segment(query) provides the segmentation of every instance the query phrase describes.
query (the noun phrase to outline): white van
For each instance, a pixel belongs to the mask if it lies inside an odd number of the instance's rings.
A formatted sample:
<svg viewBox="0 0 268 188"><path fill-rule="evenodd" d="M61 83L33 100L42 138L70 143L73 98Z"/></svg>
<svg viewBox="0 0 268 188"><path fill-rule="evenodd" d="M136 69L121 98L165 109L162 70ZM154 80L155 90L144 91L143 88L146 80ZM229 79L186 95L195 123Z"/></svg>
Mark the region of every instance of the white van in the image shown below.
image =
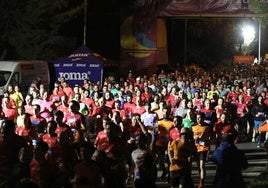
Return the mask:
<svg viewBox="0 0 268 188"><path fill-rule="evenodd" d="M42 80L41 81L45 86L46 89L49 89L50 83L50 76L48 64L46 61L0 61L0 96L2 96L7 89L8 85L11 84L14 86L16 85L20 86L21 90L21 92L25 94L28 90L28 89L32 82L38 78Z"/></svg>

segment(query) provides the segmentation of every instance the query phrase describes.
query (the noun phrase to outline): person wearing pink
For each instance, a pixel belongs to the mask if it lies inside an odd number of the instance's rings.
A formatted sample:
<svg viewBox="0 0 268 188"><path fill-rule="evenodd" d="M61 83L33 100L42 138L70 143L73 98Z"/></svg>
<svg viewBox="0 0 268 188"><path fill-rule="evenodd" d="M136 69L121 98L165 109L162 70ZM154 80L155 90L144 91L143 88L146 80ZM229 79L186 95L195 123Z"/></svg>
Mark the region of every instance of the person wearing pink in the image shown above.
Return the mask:
<svg viewBox="0 0 268 188"><path fill-rule="evenodd" d="M70 126L73 132L74 138L74 142L77 143L81 142L83 138L82 139L83 133L82 133L86 128L85 117L80 113L79 112L79 103L76 101L72 100L69 104L69 113L66 113L64 116L63 122Z"/></svg>
<svg viewBox="0 0 268 188"><path fill-rule="evenodd" d="M42 141L38 141L35 146L33 152L34 150L34 155L33 159L30 164L30 166L31 178L36 182L37 182L40 187L43 188L49 187L53 187L53 184L55 184L57 172L56 167L52 165L52 163L45 157L49 147L48 147L47 143L46 143Z"/></svg>
<svg viewBox="0 0 268 188"><path fill-rule="evenodd" d="M33 104L34 114L30 116L31 123L32 125L35 129L39 135L43 135L45 132L46 126L47 128L47 123L46 119L41 116L40 115L40 106L36 104L34 106Z"/></svg>
<svg viewBox="0 0 268 188"><path fill-rule="evenodd" d="M73 89L72 89L66 81L65 81L60 85L62 85L62 89L65 94L69 97L71 97L74 93Z"/></svg>
<svg viewBox="0 0 268 188"><path fill-rule="evenodd" d="M61 100L60 104L56 107L57 111L61 111L65 114L64 115L68 113L69 111L69 106L68 99L67 95L63 94L65 95L61 96Z"/></svg>
<svg viewBox="0 0 268 188"><path fill-rule="evenodd" d="M76 164L75 164L73 169L74 173L74 176L71 182L73 184L73 188L96 188L101 187L102 170L99 165L98 163L91 159L93 154L95 150L93 144L89 142L86 142L81 144L79 151L80 161Z"/></svg>
<svg viewBox="0 0 268 188"><path fill-rule="evenodd" d="M105 92L104 95L105 102L105 106L106 106L112 109L113 107L114 109L114 102L115 102L113 98L111 93L109 92Z"/></svg>
<svg viewBox="0 0 268 188"><path fill-rule="evenodd" d="M138 88L142 90L143 88L143 83L141 82L141 78L139 77L137 77L135 83L134 82L134 87L137 86L138 86Z"/></svg>
<svg viewBox="0 0 268 188"><path fill-rule="evenodd" d="M60 105L60 101L62 100L60 100L62 95L59 91L59 87L55 87L53 90L53 92L49 97L49 101L52 101L56 107Z"/></svg>
<svg viewBox="0 0 268 188"><path fill-rule="evenodd" d="M227 94L226 98L227 102L235 103L238 97L239 93L236 92L235 87L236 86L231 86L231 89Z"/></svg>
<svg viewBox="0 0 268 188"><path fill-rule="evenodd" d="M15 133L18 135L23 137L27 142L27 143L31 143L32 140L38 138L38 136L37 132L31 124L30 115L25 113L25 111L23 107L19 107L18 110L18 114L16 120L17 118L17 126L15 130Z"/></svg>
<svg viewBox="0 0 268 188"><path fill-rule="evenodd" d="M174 107L174 105L182 99L177 95L177 91L178 89L175 85L173 88L172 86L170 93L166 102L168 102L166 103L172 107Z"/></svg>
<svg viewBox="0 0 268 188"><path fill-rule="evenodd" d="M110 107L106 106L106 100L102 97L98 99L98 105L95 106L92 114L93 117L107 117L111 115L112 111L112 109Z"/></svg>
<svg viewBox="0 0 268 188"><path fill-rule="evenodd" d="M62 131L58 136L58 140L55 145L51 149L51 158L52 162L56 165L59 171L57 178L58 181L60 185L57 187L65 187L70 186L71 180L73 176L73 168L76 163L77 163L78 159L77 152L74 147L72 141L71 139L70 141L69 133L65 131Z"/></svg>
<svg viewBox="0 0 268 188"><path fill-rule="evenodd" d="M2 110L4 114L5 117L10 120L14 121L14 120L17 115L17 111L14 101L10 98L8 93L7 92L2 100Z"/></svg>
<svg viewBox="0 0 268 188"><path fill-rule="evenodd" d="M150 100L152 96L150 92L149 93L149 88L146 84L146 87L145 85L142 93L142 98L144 98L145 102L150 102ZM147 83L146 81L145 83Z"/></svg>
<svg viewBox="0 0 268 188"><path fill-rule="evenodd" d="M209 99L205 99L204 103L204 107L200 110L200 113L204 114L204 123L205 123L212 128L214 125L214 124L217 120L216 112L215 109L211 108L211 103Z"/></svg>
<svg viewBox="0 0 268 188"><path fill-rule="evenodd" d="M108 121L112 121L107 117L103 117L105 118L102 118L102 122L103 130L98 132L97 136L96 137L95 142L94 144L97 149L105 152L105 150L108 146L109 144L107 136L107 132L109 128Z"/></svg>
<svg viewBox="0 0 268 188"><path fill-rule="evenodd" d="M252 98L253 98L251 93L251 89L249 88L246 89L246 92L242 93L243 97L244 95L244 102L248 105L252 105Z"/></svg>
<svg viewBox="0 0 268 188"><path fill-rule="evenodd" d="M27 94L25 98L25 100L26 104L24 105L25 113L29 113L27 114L33 115L34 113L34 108L32 104L32 102L33 98L32 96L33 95Z"/></svg>
<svg viewBox="0 0 268 188"><path fill-rule="evenodd" d="M48 93L46 90L43 95L42 99L39 103L41 110L42 111L48 110L53 106L53 102L49 100Z"/></svg>
<svg viewBox="0 0 268 188"><path fill-rule="evenodd" d="M62 132L66 132L68 138L72 141L73 141L73 134L71 129L67 124L63 123L64 113L62 111L58 111L55 113L54 120L57 124L57 126L55 132L57 135L58 137Z"/></svg>
<svg viewBox="0 0 268 188"><path fill-rule="evenodd" d="M226 113L222 113L220 116L220 117L213 127L213 132L214 132L216 137L215 140L215 147L218 147L220 144L222 140L222 130L223 130L225 126L230 125L230 122L227 121L227 116L226 118L227 114Z"/></svg>
<svg viewBox="0 0 268 188"><path fill-rule="evenodd" d="M214 109L215 109L216 115L218 119L219 119L221 115L226 109L224 105L224 99L220 97L221 98L218 98L217 104Z"/></svg>
<svg viewBox="0 0 268 188"><path fill-rule="evenodd" d="M11 187L8 184L10 180L10 176L14 174L14 165L16 165L19 161L19 152L23 147L27 147L27 143L25 142L24 138L16 134L15 135L14 129L15 131L15 125L13 121L9 120L4 120L1 127L0 128L0 163L1 169L0 167L1 181L1 187Z"/></svg>
<svg viewBox="0 0 268 188"><path fill-rule="evenodd" d="M170 141L172 141L176 140L180 138L180 131L182 127L182 117L180 116L175 116L173 119L173 128L169 131L169 135Z"/></svg>
<svg viewBox="0 0 268 188"><path fill-rule="evenodd" d="M88 110L88 115L91 116L92 114L93 109L95 105L95 104L94 100L90 97L90 94L88 90L85 90L82 95L80 101L86 105Z"/></svg>
<svg viewBox="0 0 268 188"><path fill-rule="evenodd" d="M144 106L142 104L142 100L138 98L136 104L136 106L132 108L132 113L135 114L136 113L142 115L145 111L146 113L146 110Z"/></svg>
<svg viewBox="0 0 268 188"><path fill-rule="evenodd" d="M137 89L132 99L132 102L136 104L137 104L137 99L140 99L142 102L143 104L145 102L145 98L146 97L142 96L142 93L140 89Z"/></svg>
<svg viewBox="0 0 268 188"><path fill-rule="evenodd" d="M133 113L133 108L136 106L134 102L133 104L132 97L132 95L127 95L126 100L126 102L124 104L124 109L126 113L126 117L129 119L131 119L131 117Z"/></svg>
<svg viewBox="0 0 268 188"><path fill-rule="evenodd" d="M248 106L245 102L244 100L244 96L243 95L239 95L238 98L238 100L236 104L236 110L237 114L236 127L237 125L236 129L238 132L238 138L240 138L242 136L249 136L250 129L250 125L248 121L248 115L249 111Z"/></svg>
<svg viewBox="0 0 268 188"><path fill-rule="evenodd" d="M56 135L55 131L57 127L57 123L55 121L52 121L48 122L46 134L45 133L42 137L42 140L48 144L49 148L53 148L57 142L57 133Z"/></svg>
<svg viewBox="0 0 268 188"><path fill-rule="evenodd" d="M114 108L112 109L112 113L115 113L113 112L118 111L120 114L120 118L121 116L122 120L125 120L126 118L126 111L125 110L120 108L120 101L118 100L116 100L114 104Z"/></svg>

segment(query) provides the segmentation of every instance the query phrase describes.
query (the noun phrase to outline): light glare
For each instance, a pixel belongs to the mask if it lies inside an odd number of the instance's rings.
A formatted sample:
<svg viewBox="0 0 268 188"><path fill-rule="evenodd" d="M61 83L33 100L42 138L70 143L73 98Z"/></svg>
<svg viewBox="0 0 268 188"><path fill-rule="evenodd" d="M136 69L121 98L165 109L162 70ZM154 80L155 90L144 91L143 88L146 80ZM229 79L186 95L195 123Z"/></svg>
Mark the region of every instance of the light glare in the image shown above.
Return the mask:
<svg viewBox="0 0 268 188"><path fill-rule="evenodd" d="M244 38L244 44L248 46L249 44L250 46L251 41L252 43L255 37L256 32L254 28L255 27L249 26L245 26L242 30L242 34Z"/></svg>

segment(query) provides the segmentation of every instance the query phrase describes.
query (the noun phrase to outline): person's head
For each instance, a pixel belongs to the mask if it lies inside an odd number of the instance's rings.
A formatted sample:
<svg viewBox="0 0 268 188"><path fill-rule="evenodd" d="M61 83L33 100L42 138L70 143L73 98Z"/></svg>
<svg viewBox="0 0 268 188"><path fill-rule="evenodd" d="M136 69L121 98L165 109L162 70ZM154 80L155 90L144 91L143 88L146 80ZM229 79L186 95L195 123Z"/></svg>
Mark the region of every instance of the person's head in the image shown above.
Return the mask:
<svg viewBox="0 0 268 188"><path fill-rule="evenodd" d="M8 89L7 89L9 93L13 93L14 89L12 85L10 83L8 86Z"/></svg>
<svg viewBox="0 0 268 188"><path fill-rule="evenodd" d="M209 99L205 99L204 104L205 109L206 108L210 108L211 106L211 101Z"/></svg>
<svg viewBox="0 0 268 188"><path fill-rule="evenodd" d="M188 141L188 140L192 138L190 137L194 137L193 136L191 129L184 127L182 127L180 131L180 135L182 140Z"/></svg>
<svg viewBox="0 0 268 188"><path fill-rule="evenodd" d="M64 117L64 113L62 111L58 110L55 114L54 118L57 123L61 123Z"/></svg>
<svg viewBox="0 0 268 188"><path fill-rule="evenodd" d="M94 152L95 151L94 146L91 142L83 142L82 144L81 142L80 149L80 159L86 161L91 160L91 158Z"/></svg>
<svg viewBox="0 0 268 188"><path fill-rule="evenodd" d="M187 103L187 108L193 109L191 108L193 108L193 104L192 100L189 100Z"/></svg>
<svg viewBox="0 0 268 188"><path fill-rule="evenodd" d="M4 139L7 138L5 139L9 139L9 136L11 136L15 134L15 125L14 121L10 120L4 120L1 127L1 133L4 135ZM10 140L3 140L5 141L9 141Z"/></svg>
<svg viewBox="0 0 268 188"><path fill-rule="evenodd" d="M184 97L183 100L182 98L179 106L184 107L186 107L187 101Z"/></svg>
<svg viewBox="0 0 268 188"><path fill-rule="evenodd" d="M166 107L164 107L162 111L163 113L163 119L168 119L170 115L170 110L171 112L170 108Z"/></svg>
<svg viewBox="0 0 268 188"><path fill-rule="evenodd" d="M34 158L37 160L44 160L45 158L45 156L49 148L48 144L45 142L40 140L39 142L38 140L34 148Z"/></svg>
<svg viewBox="0 0 268 188"><path fill-rule="evenodd" d="M86 98L88 98L90 94L89 90L85 89L83 93L83 97Z"/></svg>
<svg viewBox="0 0 268 188"><path fill-rule="evenodd" d="M118 100L116 100L114 104L114 108L116 109L120 109L121 102Z"/></svg>
<svg viewBox="0 0 268 188"><path fill-rule="evenodd" d="M102 107L105 106L106 101L104 97L100 97L98 100L98 104Z"/></svg>
<svg viewBox="0 0 268 188"><path fill-rule="evenodd" d="M67 131L63 131L58 134L57 135L57 139L59 144L64 145L69 145L71 142L71 140L68 132Z"/></svg>
<svg viewBox="0 0 268 188"><path fill-rule="evenodd" d="M112 114L113 120L118 121L120 121L121 120L120 113L119 111L114 111Z"/></svg>
<svg viewBox="0 0 268 188"><path fill-rule="evenodd" d="M33 100L34 99L38 99L39 97L39 91L37 90L36 90L32 91Z"/></svg>
<svg viewBox="0 0 268 188"><path fill-rule="evenodd" d="M173 126L179 129L181 128L182 124L182 117L180 116L175 116L173 119Z"/></svg>
<svg viewBox="0 0 268 188"><path fill-rule="evenodd" d="M80 84L79 86L79 84L75 84L75 86L73 88L74 93L79 93Z"/></svg>
<svg viewBox="0 0 268 188"><path fill-rule="evenodd" d="M144 105L145 109L147 112L151 112L151 107L150 103L146 102Z"/></svg>
<svg viewBox="0 0 268 188"><path fill-rule="evenodd" d="M41 111L40 106L41 105L35 104L34 103L33 108L34 115L39 115L40 113L40 109Z"/></svg>
<svg viewBox="0 0 268 188"><path fill-rule="evenodd" d="M79 111L80 106L78 102L74 100L72 100L69 104L69 111L73 113L75 113Z"/></svg>
<svg viewBox="0 0 268 188"><path fill-rule="evenodd" d="M155 94L154 96L153 94L153 101L157 103L159 102L159 95Z"/></svg>
<svg viewBox="0 0 268 188"><path fill-rule="evenodd" d="M226 122L226 113L222 113L220 116L221 123L222 121L223 123Z"/></svg>
<svg viewBox="0 0 268 188"><path fill-rule="evenodd" d="M33 99L33 96L31 94L27 94L25 98L26 105L27 104L31 104Z"/></svg>
<svg viewBox="0 0 268 188"><path fill-rule="evenodd" d="M132 96L131 95L127 95L127 99L126 97L127 102L132 102Z"/></svg>
<svg viewBox="0 0 268 188"><path fill-rule="evenodd" d="M24 148L21 148L19 152L19 156L17 157L19 157L19 161L22 163L24 163L29 164L31 161L33 157L33 152L31 148L27 147L22 147Z"/></svg>
<svg viewBox="0 0 268 188"><path fill-rule="evenodd" d="M118 132L119 128L114 122L110 121L109 122L108 120L107 125L105 133L106 132L108 142L113 142L115 138L119 136Z"/></svg>
<svg viewBox="0 0 268 188"><path fill-rule="evenodd" d="M104 95L106 100L108 100L112 99L111 93L109 92L105 92L105 94Z"/></svg>
<svg viewBox="0 0 268 188"><path fill-rule="evenodd" d="M136 105L138 106L142 106L143 104L142 99L139 97L137 97L136 100Z"/></svg>
<svg viewBox="0 0 268 188"><path fill-rule="evenodd" d="M49 96L47 91L44 91L43 96L42 94L42 98L43 100L47 100Z"/></svg>
<svg viewBox="0 0 268 188"><path fill-rule="evenodd" d="M14 88L14 89L16 92L20 92L20 88L17 84Z"/></svg>
<svg viewBox="0 0 268 188"><path fill-rule="evenodd" d="M106 117L103 117L102 120L102 125L105 132L109 129L109 127L108 122L111 121L110 118Z"/></svg>
<svg viewBox="0 0 268 188"><path fill-rule="evenodd" d="M20 108L19 106L17 110L18 114L18 115L22 115L25 114L25 110L24 106L20 106Z"/></svg>
<svg viewBox="0 0 268 188"><path fill-rule="evenodd" d="M224 103L224 99L221 97L217 99L219 100L217 101L218 105L222 105Z"/></svg>
<svg viewBox="0 0 268 188"><path fill-rule="evenodd" d="M55 135L56 133L55 132L57 127L57 123L54 121L49 121L47 125L47 133L51 135Z"/></svg>
<svg viewBox="0 0 268 188"><path fill-rule="evenodd" d="M140 148L145 148L147 144L148 140L146 136L142 133L141 133L137 135L136 134L135 142L137 147Z"/></svg>
<svg viewBox="0 0 268 188"><path fill-rule="evenodd" d="M204 121L204 114L202 113L198 113L196 116L196 120L197 124L201 124L202 125Z"/></svg>
<svg viewBox="0 0 268 188"><path fill-rule="evenodd" d="M257 98L259 104L263 104L263 100L264 101L262 96L258 96L258 100Z"/></svg>
<svg viewBox="0 0 268 188"><path fill-rule="evenodd" d="M234 143L235 139L237 138L238 134L234 127L230 125L227 125L223 127L222 132L222 141L226 141L230 143Z"/></svg>

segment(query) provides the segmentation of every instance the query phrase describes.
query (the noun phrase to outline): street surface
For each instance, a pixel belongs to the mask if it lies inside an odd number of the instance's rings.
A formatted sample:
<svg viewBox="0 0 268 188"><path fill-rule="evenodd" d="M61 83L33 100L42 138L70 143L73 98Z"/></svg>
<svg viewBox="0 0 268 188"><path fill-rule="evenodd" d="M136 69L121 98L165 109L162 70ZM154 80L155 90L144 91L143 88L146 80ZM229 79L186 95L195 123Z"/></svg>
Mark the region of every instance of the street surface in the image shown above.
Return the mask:
<svg viewBox="0 0 268 188"><path fill-rule="evenodd" d="M266 167L267 163L267 154L264 150L263 148L258 148L256 147L256 143L246 142L248 143L239 143L235 145L244 152L248 160L248 164L249 164L247 169L243 171L243 175L246 185L248 185L256 179ZM213 162L209 161L206 164L207 173L206 171L206 173L205 188L213 188L213 181L215 174L216 169L216 165ZM199 175L196 167L196 163L194 161L193 166L193 170L192 175L194 182L197 188L199 181ZM161 171L158 171L158 177L157 186L160 188L165 188L170 187L168 183L169 182L164 182L160 181ZM214 148L214 144L211 148L211 152L213 152L215 147ZM134 187L130 184L129 183L127 187Z"/></svg>

